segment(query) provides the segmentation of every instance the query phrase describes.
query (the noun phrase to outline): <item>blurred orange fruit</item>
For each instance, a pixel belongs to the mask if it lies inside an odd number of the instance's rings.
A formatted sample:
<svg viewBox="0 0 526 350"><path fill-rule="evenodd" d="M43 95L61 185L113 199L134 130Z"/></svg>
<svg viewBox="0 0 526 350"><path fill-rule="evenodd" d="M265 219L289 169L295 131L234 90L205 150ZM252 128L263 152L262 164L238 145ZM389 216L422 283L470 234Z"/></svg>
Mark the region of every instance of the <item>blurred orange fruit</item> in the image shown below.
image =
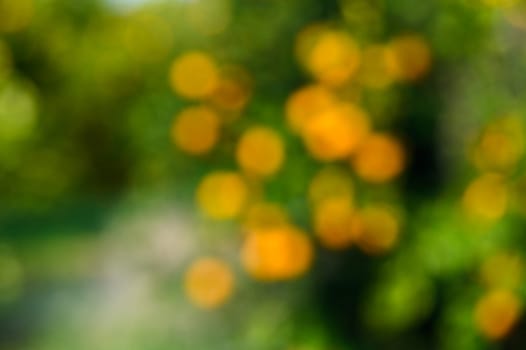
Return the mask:
<svg viewBox="0 0 526 350"><path fill-rule="evenodd" d="M388 181L399 175L405 167L405 155L402 147L398 141L390 135L377 133L367 137L357 150L351 161L354 169L361 178L369 182L376 183L380 183Z"/></svg>
<svg viewBox="0 0 526 350"><path fill-rule="evenodd" d="M241 261L243 266L249 275L255 279L263 281L277 281L291 279L301 276L308 270L312 262L313 254L312 244L306 234L295 228L290 226L283 226L270 229L266 229L254 230L248 234L243 244L241 252Z"/></svg>
<svg viewBox="0 0 526 350"><path fill-rule="evenodd" d="M171 132L173 141L178 147L187 152L194 155L200 155L208 152L214 147L218 140L219 136L220 121L218 115L210 108L203 106L189 107L183 110L179 113L174 121Z"/></svg>
<svg viewBox="0 0 526 350"><path fill-rule="evenodd" d="M316 206L314 210L313 221L314 230L322 245L331 249L344 249L350 246L356 238L356 234L352 227L353 215L354 211L349 199L345 197L332 197L323 201Z"/></svg>
<svg viewBox="0 0 526 350"><path fill-rule="evenodd" d="M479 330L488 338L493 340L500 339L507 335L516 323L520 315L522 306L519 298L509 291L502 289L496 289L487 293L477 302L474 313L475 323Z"/></svg>
<svg viewBox="0 0 526 350"><path fill-rule="evenodd" d="M219 259L211 258L202 258L192 263L192 264L186 272L184 282L184 287L186 295L193 304L204 309L211 309L216 308L224 304L233 293L234 285L234 277L228 265Z"/></svg>
<svg viewBox="0 0 526 350"><path fill-rule="evenodd" d="M310 154L316 159L323 161L331 161L345 158L353 152L363 140L369 131L369 121L367 116L363 110L356 106L348 103L341 103L317 115L313 116L306 125L302 135L305 144Z"/></svg>

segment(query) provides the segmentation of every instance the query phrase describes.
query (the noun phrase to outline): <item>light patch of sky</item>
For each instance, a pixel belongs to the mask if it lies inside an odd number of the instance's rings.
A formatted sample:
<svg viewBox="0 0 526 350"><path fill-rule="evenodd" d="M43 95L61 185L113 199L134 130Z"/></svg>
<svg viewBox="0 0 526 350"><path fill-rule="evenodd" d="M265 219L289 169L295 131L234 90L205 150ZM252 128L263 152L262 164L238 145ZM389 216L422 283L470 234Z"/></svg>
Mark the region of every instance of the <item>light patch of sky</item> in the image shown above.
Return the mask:
<svg viewBox="0 0 526 350"><path fill-rule="evenodd" d="M155 2L159 2L161 0L105 0L105 1L110 7L119 12L125 12L134 10L141 7L146 4Z"/></svg>
<svg viewBox="0 0 526 350"><path fill-rule="evenodd" d="M168 2L188 3L193 2L198 2L198 0L104 0L108 6L118 12L127 12L135 10L145 5L153 3Z"/></svg>
<svg viewBox="0 0 526 350"><path fill-rule="evenodd" d="M105 0L105 1L109 6L115 10L120 12L124 12L138 8L147 3L151 2L151 0Z"/></svg>

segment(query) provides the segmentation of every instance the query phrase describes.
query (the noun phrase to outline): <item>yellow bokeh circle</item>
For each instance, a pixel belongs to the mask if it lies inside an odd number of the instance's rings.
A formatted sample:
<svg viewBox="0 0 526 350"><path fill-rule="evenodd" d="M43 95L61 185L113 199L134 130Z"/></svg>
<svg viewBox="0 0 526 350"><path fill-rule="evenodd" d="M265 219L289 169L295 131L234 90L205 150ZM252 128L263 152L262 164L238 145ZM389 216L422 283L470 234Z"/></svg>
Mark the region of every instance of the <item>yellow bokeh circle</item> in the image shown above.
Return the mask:
<svg viewBox="0 0 526 350"><path fill-rule="evenodd" d="M220 128L220 121L219 117L215 111L205 106L198 106L196 107L190 107L185 109L179 113L174 121L171 131L172 139L177 146L186 152L195 155L203 154L208 152L214 147L218 140Z"/></svg>
<svg viewBox="0 0 526 350"><path fill-rule="evenodd" d="M196 195L196 199L199 207L205 215L213 219L230 219L239 215L243 209L248 196L248 191L246 183L240 175L234 172L226 171L216 171L205 176L199 184Z"/></svg>
<svg viewBox="0 0 526 350"><path fill-rule="evenodd" d="M310 154L316 159L322 161L331 161L346 158L354 151L364 139L368 133L370 128L368 117L362 109L350 103L341 103L319 114L312 117L306 125L302 135L306 147Z"/></svg>
<svg viewBox="0 0 526 350"><path fill-rule="evenodd" d="M505 213L508 207L509 195L507 186L504 179L501 175L494 173L486 173L471 182L468 186L463 195L462 202L464 210L470 219L477 220L482 220L486 223L500 219Z"/></svg>
<svg viewBox="0 0 526 350"><path fill-rule="evenodd" d="M390 135L377 133L371 135L365 139L356 152L351 161L353 168L360 177L365 180L372 183L380 183L388 181L399 175L405 167L405 154L400 142Z"/></svg>
<svg viewBox="0 0 526 350"><path fill-rule="evenodd" d="M313 217L313 224L315 232L322 245L330 249L344 249L350 246L356 238L356 231L354 231L352 225L354 210L348 197L332 197L321 202L315 207Z"/></svg>
<svg viewBox="0 0 526 350"><path fill-rule="evenodd" d="M350 80L356 72L360 63L360 51L358 46L350 35L344 31L332 30L327 30L317 35L308 51L304 61L307 69L313 76L317 80L330 86L341 86Z"/></svg>
<svg viewBox="0 0 526 350"><path fill-rule="evenodd" d="M522 307L520 299L511 292L505 289L496 289L488 292L480 298L476 305L474 314L476 326L482 333L486 337L493 340L500 339L507 335L511 330L517 321L520 315Z"/></svg>
<svg viewBox="0 0 526 350"><path fill-rule="evenodd" d="M217 87L219 80L219 71L216 63L212 57L207 54L202 52L195 51L186 53L175 59L171 66L170 73L170 83L173 90L178 94L183 97L191 99L202 99L211 95Z"/></svg>
<svg viewBox="0 0 526 350"><path fill-rule="evenodd" d="M193 304L204 309L214 309L224 304L232 294L234 289L234 276L229 266L221 260L214 258L201 258L191 264L185 275L184 282L184 287L186 295Z"/></svg>
<svg viewBox="0 0 526 350"><path fill-rule="evenodd" d="M319 84L313 84L300 88L291 94L286 103L286 114L287 122L291 130L297 133L301 134L304 128L309 122L312 117L322 113L333 106L336 102L334 97L330 90Z"/></svg>
<svg viewBox="0 0 526 350"><path fill-rule="evenodd" d="M284 161L285 155L284 145L282 140L278 133L272 129L267 127L257 126L249 129L243 133L237 145L236 152L236 159L239 165L247 174L265 177L275 174L281 167Z"/></svg>
<svg viewBox="0 0 526 350"><path fill-rule="evenodd" d="M520 118L516 116L506 116L494 121L485 128L481 134L475 146L471 152L470 157L475 166L480 170L487 171L502 171L504 172L512 170L517 164L524 153L524 127Z"/></svg>
<svg viewBox="0 0 526 350"><path fill-rule="evenodd" d="M301 276L308 270L311 265L313 256L313 248L311 242L304 232L291 226L283 226L274 228L255 230L249 233L246 237L241 250L241 261L244 268L251 277L257 280L264 281L277 281L291 279Z"/></svg>

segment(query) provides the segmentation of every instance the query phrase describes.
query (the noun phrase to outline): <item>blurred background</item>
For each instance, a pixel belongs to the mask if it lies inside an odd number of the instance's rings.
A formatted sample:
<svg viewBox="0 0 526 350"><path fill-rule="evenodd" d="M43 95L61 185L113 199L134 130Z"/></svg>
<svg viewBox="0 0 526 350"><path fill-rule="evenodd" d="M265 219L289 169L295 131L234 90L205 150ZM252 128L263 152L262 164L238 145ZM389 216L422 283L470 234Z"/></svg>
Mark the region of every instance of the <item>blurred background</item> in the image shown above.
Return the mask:
<svg viewBox="0 0 526 350"><path fill-rule="evenodd" d="M457 349L526 349L525 285L526 223L525 117L526 113L526 2L517 0L103 0L0 0L0 350L162 350L169 349L238 350Z"/></svg>

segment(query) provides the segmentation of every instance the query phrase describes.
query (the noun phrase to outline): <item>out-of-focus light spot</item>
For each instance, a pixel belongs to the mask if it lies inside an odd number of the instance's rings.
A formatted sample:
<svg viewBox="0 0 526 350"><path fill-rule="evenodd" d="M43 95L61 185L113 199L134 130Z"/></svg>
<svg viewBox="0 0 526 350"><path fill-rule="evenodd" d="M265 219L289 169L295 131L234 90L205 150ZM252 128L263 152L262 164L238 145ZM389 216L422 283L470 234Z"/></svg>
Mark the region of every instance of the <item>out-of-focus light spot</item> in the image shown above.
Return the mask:
<svg viewBox="0 0 526 350"><path fill-rule="evenodd" d="M519 298L509 291L504 289L497 289L490 291L480 298L476 305L474 315L476 325L485 337L493 340L500 339L507 335L516 323L520 315L522 306Z"/></svg>
<svg viewBox="0 0 526 350"><path fill-rule="evenodd" d="M331 161L346 158L355 150L368 133L370 127L368 118L364 111L355 105L342 103L312 117L306 125L302 135L305 144L310 154L316 159L323 161Z"/></svg>
<svg viewBox="0 0 526 350"><path fill-rule="evenodd" d="M235 66L222 67L220 74L220 78L216 88L210 97L211 103L218 108L227 112L239 112L246 106L250 99L252 94L252 79L249 73L241 67ZM234 115L236 118L238 115Z"/></svg>
<svg viewBox="0 0 526 350"><path fill-rule="evenodd" d="M249 275L255 279L263 281L276 281L292 279L304 274L309 268L311 264L313 256L313 250L311 242L306 234L295 228L290 226L277 227L279 228L256 230L252 231L246 238L243 244L241 255L241 261L243 266Z"/></svg>
<svg viewBox="0 0 526 350"><path fill-rule="evenodd" d="M186 3L187 20L194 30L199 33L206 36L210 36L219 34L225 31L231 22L231 4L230 0L197 0Z"/></svg>
<svg viewBox="0 0 526 350"><path fill-rule="evenodd" d="M28 26L34 14L34 5L32 0L0 0L0 32L6 32L8 33L20 31Z"/></svg>
<svg viewBox="0 0 526 350"><path fill-rule="evenodd" d="M393 81L393 77L388 65L388 51L383 45L371 45L364 49L362 56L362 64L359 73L359 81L366 87L377 89L383 89L390 85Z"/></svg>
<svg viewBox="0 0 526 350"><path fill-rule="evenodd" d="M12 81L0 87L0 145L8 144L20 141L28 137L31 133L35 125L37 117L37 108L34 96L30 88L27 84Z"/></svg>
<svg viewBox="0 0 526 350"><path fill-rule="evenodd" d="M351 203L354 195L354 187L348 172L331 166L321 169L313 178L310 183L308 189L308 197L312 205L315 205L327 199L334 198L340 198L344 197L349 199Z"/></svg>
<svg viewBox="0 0 526 350"><path fill-rule="evenodd" d="M21 266L8 247L4 246L0 246L0 302L7 302L11 301L17 297L21 290L21 285L23 281L23 271Z"/></svg>
<svg viewBox="0 0 526 350"><path fill-rule="evenodd" d="M184 97L191 99L202 99L211 95L217 87L219 80L219 71L215 61L208 55L202 52L188 52L177 58L172 64L170 71L170 80L171 86L175 92Z"/></svg>
<svg viewBox="0 0 526 350"><path fill-rule="evenodd" d="M224 304L232 295L234 288L234 276L229 266L221 260L214 258L202 258L192 263L186 273L184 283L186 294L190 301L197 306L204 309L214 309Z"/></svg>
<svg viewBox="0 0 526 350"><path fill-rule="evenodd" d="M257 202L250 205L244 214L242 223L243 229L249 232L253 230L266 229L285 226L289 223L288 215L285 209L276 203Z"/></svg>
<svg viewBox="0 0 526 350"><path fill-rule="evenodd" d="M247 174L264 177L273 175L279 170L283 163L285 155L284 145L280 135L270 128L257 126L249 129L242 135L237 146L236 153L236 158L239 165Z"/></svg>
<svg viewBox="0 0 526 350"><path fill-rule="evenodd" d="M508 171L515 167L523 154L524 150L524 140L523 125L519 117L515 116L508 116L497 120L489 125L482 133L472 153L472 160L478 169L486 171L490 170L501 171Z"/></svg>
<svg viewBox="0 0 526 350"><path fill-rule="evenodd" d="M380 183L388 181L399 175L405 167L405 155L402 147L398 141L391 136L384 134L373 134L367 137L357 150L351 161L354 169L361 178L369 182L376 183Z"/></svg>
<svg viewBox="0 0 526 350"><path fill-rule="evenodd" d="M201 182L197 190L197 203L204 214L211 218L220 220L233 218L240 214L244 207L248 194L248 190L246 184L240 175L234 172L222 171L216 171L206 176Z"/></svg>
<svg viewBox="0 0 526 350"><path fill-rule="evenodd" d="M394 39L388 44L387 59L389 69L392 75L396 78L403 81L412 81L420 79L429 71L431 64L431 54L428 46L425 40L420 35L406 35Z"/></svg>
<svg viewBox="0 0 526 350"><path fill-rule="evenodd" d="M355 213L352 224L353 235L357 237L357 245L365 252L373 255L386 253L391 250L397 243L400 231L400 226L399 219L390 207L379 205L371 205Z"/></svg>
<svg viewBox="0 0 526 350"><path fill-rule="evenodd" d="M497 174L487 173L472 181L467 188L463 196L462 203L465 211L469 217L476 220L481 219L485 221L494 221L500 218L505 214L508 204L508 190L503 177Z"/></svg>
<svg viewBox="0 0 526 350"><path fill-rule="evenodd" d="M219 137L220 121L219 116L211 109L205 106L198 106L196 107L189 107L180 112L174 121L171 132L173 140L177 146L186 152L196 155L207 153L214 147L217 142Z"/></svg>
<svg viewBox="0 0 526 350"><path fill-rule="evenodd" d="M350 35L343 31L327 29L324 30L319 27L312 27L305 31L301 32L298 38L297 49L300 56L300 60L315 79L330 86L340 86L349 81L357 70L360 63L360 52L358 46Z"/></svg>
<svg viewBox="0 0 526 350"><path fill-rule="evenodd" d="M309 85L304 87L303 87L291 94L286 103L286 115L288 124L291 130L297 133L301 134L304 128L309 122L312 117L325 111L335 105L335 98L329 90L321 85Z"/></svg>
<svg viewBox="0 0 526 350"><path fill-rule="evenodd" d="M173 35L170 27L166 21L161 17L147 12L142 12L130 17L124 24L122 31L122 41L125 48L132 58L142 62L150 63L160 61L168 55L173 45Z"/></svg>
<svg viewBox="0 0 526 350"><path fill-rule="evenodd" d="M348 197L334 197L323 201L316 206L314 212L314 226L315 232L323 246L330 249L344 249L350 246L356 238L356 232L352 229L353 213L353 207Z"/></svg>
<svg viewBox="0 0 526 350"><path fill-rule="evenodd" d="M487 258L483 263L480 270L480 278L485 285L492 288L503 288L514 289L520 286L523 280L524 274L524 266L520 255L505 252L501 252Z"/></svg>

